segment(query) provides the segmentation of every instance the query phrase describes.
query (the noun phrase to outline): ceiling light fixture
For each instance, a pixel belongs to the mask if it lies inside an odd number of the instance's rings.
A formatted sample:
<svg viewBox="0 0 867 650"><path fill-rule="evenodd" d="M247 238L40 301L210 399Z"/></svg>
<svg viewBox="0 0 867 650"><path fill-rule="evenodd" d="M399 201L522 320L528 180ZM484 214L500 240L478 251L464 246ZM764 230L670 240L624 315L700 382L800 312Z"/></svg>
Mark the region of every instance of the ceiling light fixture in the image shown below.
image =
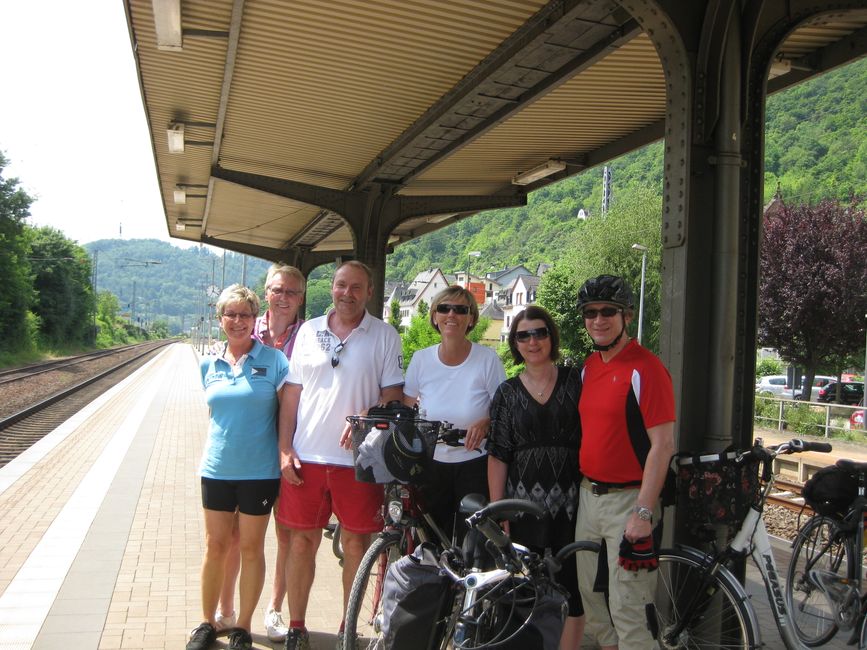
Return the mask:
<svg viewBox="0 0 867 650"><path fill-rule="evenodd" d="M184 123L178 122L173 122L169 124L167 131L168 147L169 153L183 153L185 144L184 135Z"/></svg>
<svg viewBox="0 0 867 650"><path fill-rule="evenodd" d="M174 204L186 204L186 199L187 197L185 189L175 189L173 192Z"/></svg>
<svg viewBox="0 0 867 650"><path fill-rule="evenodd" d="M512 179L512 184L519 185L528 185L546 177L550 176L566 169L566 163L561 160L555 159L548 159L547 161L531 169L515 175Z"/></svg>
<svg viewBox="0 0 867 650"><path fill-rule="evenodd" d="M157 49L165 51L182 51L182 33L180 0L152 0L152 5L157 42Z"/></svg>

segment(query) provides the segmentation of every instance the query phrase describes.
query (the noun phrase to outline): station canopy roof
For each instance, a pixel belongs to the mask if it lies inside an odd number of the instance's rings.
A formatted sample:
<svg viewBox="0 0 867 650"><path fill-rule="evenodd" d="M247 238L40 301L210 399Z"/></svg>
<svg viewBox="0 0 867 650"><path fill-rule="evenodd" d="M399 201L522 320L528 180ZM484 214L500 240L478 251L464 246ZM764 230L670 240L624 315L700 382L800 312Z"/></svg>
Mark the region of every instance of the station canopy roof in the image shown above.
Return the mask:
<svg viewBox="0 0 867 650"><path fill-rule="evenodd" d="M332 0L246 0L124 0L169 234L275 260L292 248L337 255L354 250L352 232L336 212L239 182L237 173L305 183L326 190L365 190L376 187L407 196L513 197L607 161L663 136L667 92L662 66L652 43L626 11L611 1L547 2L540 0ZM780 49L770 88L779 89L821 71L822 51L847 39L864 38L867 10L813 20L789 35ZM406 219L391 235L395 244L434 230L477 211L470 202L461 210ZM169 130L182 144L183 152L169 152Z"/></svg>

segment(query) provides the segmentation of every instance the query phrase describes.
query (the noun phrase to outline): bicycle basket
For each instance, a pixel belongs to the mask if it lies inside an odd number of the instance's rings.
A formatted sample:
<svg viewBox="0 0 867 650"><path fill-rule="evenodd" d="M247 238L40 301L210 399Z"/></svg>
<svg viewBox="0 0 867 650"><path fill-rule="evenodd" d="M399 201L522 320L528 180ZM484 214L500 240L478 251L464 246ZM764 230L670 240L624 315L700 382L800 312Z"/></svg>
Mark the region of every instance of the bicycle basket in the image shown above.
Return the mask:
<svg viewBox="0 0 867 650"><path fill-rule="evenodd" d="M738 451L726 451L716 454L700 455L678 454L677 465L677 497L679 506L686 511L686 519L690 528L699 529L712 525L734 526L740 523L746 515L750 506L757 502L760 486L758 475L759 461L751 458L737 462Z"/></svg>
<svg viewBox="0 0 867 650"><path fill-rule="evenodd" d="M825 516L844 517L858 493L858 479L856 474L835 466L828 466L819 470L805 483L802 494L806 503L817 513Z"/></svg>
<svg viewBox="0 0 867 650"><path fill-rule="evenodd" d="M405 483L417 482L433 455L441 423L418 418L414 410L403 407L392 409L371 409L367 416L348 416L347 421L351 424L352 445L356 479L361 482L376 483L388 483L394 481Z"/></svg>

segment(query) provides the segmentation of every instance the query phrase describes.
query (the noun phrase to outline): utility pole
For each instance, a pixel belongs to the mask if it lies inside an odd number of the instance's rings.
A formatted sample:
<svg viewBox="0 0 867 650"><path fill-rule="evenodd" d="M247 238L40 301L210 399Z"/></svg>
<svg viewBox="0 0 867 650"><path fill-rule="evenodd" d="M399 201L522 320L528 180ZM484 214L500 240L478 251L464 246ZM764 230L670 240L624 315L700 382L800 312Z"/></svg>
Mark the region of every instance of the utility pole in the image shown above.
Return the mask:
<svg viewBox="0 0 867 650"><path fill-rule="evenodd" d="M611 193L611 171L610 167L606 166L603 169L603 179L602 202L601 211L603 218L607 213L610 205Z"/></svg>

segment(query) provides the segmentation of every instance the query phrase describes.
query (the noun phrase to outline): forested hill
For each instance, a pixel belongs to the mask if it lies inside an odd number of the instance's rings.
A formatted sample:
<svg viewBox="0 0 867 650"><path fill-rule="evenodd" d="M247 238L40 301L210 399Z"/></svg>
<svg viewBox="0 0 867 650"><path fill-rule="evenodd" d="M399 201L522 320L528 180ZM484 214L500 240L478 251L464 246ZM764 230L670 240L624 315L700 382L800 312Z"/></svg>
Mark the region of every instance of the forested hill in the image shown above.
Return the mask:
<svg viewBox="0 0 867 650"><path fill-rule="evenodd" d="M194 247L183 249L166 242L154 239L136 240L100 240L84 245L97 265L96 279L98 291L109 291L118 297L123 313L131 315L134 307L136 318L166 321L172 333L189 329L192 319L201 313L206 289L212 285L219 287L241 281L244 256L230 252L225 255L225 276L223 272L223 257L204 247ZM252 257L247 257L246 283L252 287L262 286L269 263Z"/></svg>
<svg viewBox="0 0 867 650"><path fill-rule="evenodd" d="M766 114L767 134L766 149L765 200L770 200L779 182L785 199L792 202L816 202L823 198L847 198L851 193L867 196L867 58L769 97ZM570 236L579 225L578 212L582 208L592 216L600 213L603 170L598 167L532 193L526 207L493 211L475 216L414 241L399 246L388 260L388 279L405 279L430 266L440 266L447 271L464 270L470 262L473 273L483 273L494 267L523 263L532 269L537 262L554 263L574 239ZM628 198L638 185L646 185L659 195L662 184L662 144L655 143L611 162L614 202ZM480 259L468 257L468 251L482 251Z"/></svg>

